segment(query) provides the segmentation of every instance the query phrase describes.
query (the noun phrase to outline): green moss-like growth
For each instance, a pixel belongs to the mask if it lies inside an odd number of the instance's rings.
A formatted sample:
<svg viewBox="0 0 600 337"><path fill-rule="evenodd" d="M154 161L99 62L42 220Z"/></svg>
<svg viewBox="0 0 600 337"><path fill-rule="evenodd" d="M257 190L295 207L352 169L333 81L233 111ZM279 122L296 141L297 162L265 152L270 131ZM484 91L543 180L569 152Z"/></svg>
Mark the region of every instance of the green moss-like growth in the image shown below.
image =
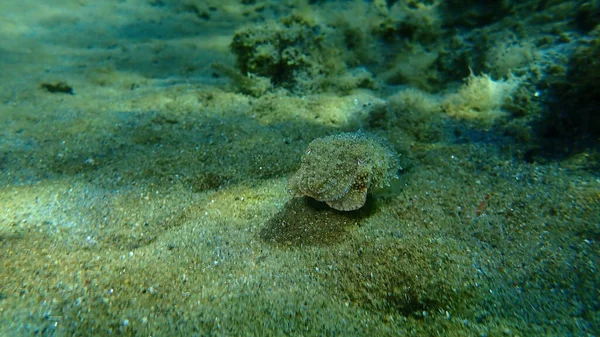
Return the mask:
<svg viewBox="0 0 600 337"><path fill-rule="evenodd" d="M429 94L416 89L408 88L400 91L388 98L388 111L391 113L389 118L393 127L403 131L401 133L397 133L398 137L410 137L418 142L433 143L441 139L443 132L442 124L444 119L440 118L441 110L441 98L436 95Z"/></svg>
<svg viewBox="0 0 600 337"><path fill-rule="evenodd" d="M327 60L326 52L323 43L323 37L319 32L318 26L299 16L293 16L283 19L279 22L271 22L242 29L235 33L231 46L232 52L237 56L237 66L243 75L252 74L270 79L274 85L292 89L305 89L311 83L300 83L310 78L314 78L331 73L334 69L330 68L331 64Z"/></svg>
<svg viewBox="0 0 600 337"><path fill-rule="evenodd" d="M356 88L374 88L375 84L370 72L363 68L347 69L348 56L341 52L345 47L335 32L324 26L316 24L306 17L296 14L281 19L277 22L271 22L250 26L235 33L230 47L237 60L237 66L243 76L248 76L253 81L263 81L268 80L274 87L284 88L292 91L305 93L325 91L336 91L347 92Z"/></svg>

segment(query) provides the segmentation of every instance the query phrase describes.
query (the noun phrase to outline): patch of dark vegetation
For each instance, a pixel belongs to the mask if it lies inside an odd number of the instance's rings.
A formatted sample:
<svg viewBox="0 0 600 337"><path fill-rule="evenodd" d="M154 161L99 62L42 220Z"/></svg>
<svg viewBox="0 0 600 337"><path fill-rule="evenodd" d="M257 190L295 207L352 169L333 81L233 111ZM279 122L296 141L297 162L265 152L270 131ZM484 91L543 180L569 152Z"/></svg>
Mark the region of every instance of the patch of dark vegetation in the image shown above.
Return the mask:
<svg viewBox="0 0 600 337"><path fill-rule="evenodd" d="M598 107L598 97L600 97L600 30L589 42L579 47L569 60L567 69L562 73L548 78L548 93L549 99L547 111L543 114L537 129L540 140L539 146L533 149L529 157L534 159L539 157L554 158L563 158L588 149L600 150L600 111Z"/></svg>

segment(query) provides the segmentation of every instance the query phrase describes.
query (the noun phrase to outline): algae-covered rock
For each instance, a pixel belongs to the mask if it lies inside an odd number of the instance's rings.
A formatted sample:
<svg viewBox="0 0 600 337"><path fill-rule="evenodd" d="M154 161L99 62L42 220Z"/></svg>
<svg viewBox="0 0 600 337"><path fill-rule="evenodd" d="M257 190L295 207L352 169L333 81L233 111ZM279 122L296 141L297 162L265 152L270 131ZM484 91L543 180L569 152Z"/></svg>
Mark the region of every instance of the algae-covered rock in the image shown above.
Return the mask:
<svg viewBox="0 0 600 337"><path fill-rule="evenodd" d="M323 45L323 35L319 33L318 26L298 16L292 16L280 20L280 22L270 22L245 28L236 32L231 43L231 49L237 59L237 65L241 73L245 75L250 73L261 77L268 78L274 85L292 89L301 86L300 82L331 72L323 62L327 58L327 50Z"/></svg>
<svg viewBox="0 0 600 337"><path fill-rule="evenodd" d="M373 135L362 133L344 133L316 139L311 142L301 160L301 166L297 173L288 181L288 190L296 196L307 196L323 202L335 209L343 211L352 211L360 208L365 204L368 190L372 186L382 187L389 184L390 180L397 177L397 171L399 167L397 156L383 140Z"/></svg>
<svg viewBox="0 0 600 337"><path fill-rule="evenodd" d="M230 47L236 58L236 65L241 75L249 78L247 82L259 81L267 82L275 88L284 88L291 91L305 93L337 90L346 93L356 88L373 88L377 86L370 71L363 67L363 62L349 61L352 57L343 51L347 46L343 44L341 34L325 25L315 23L311 18L297 14L293 14L278 20L257 24L240 29L234 34ZM239 77L226 74L240 84ZM242 83L241 89L248 87L248 83Z"/></svg>

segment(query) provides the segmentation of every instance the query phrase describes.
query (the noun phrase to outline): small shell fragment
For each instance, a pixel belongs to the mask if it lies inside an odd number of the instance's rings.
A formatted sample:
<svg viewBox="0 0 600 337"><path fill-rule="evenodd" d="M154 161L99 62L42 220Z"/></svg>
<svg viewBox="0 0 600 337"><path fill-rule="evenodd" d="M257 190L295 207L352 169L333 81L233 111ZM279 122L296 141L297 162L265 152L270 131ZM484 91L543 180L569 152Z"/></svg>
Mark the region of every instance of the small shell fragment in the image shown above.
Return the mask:
<svg viewBox="0 0 600 337"><path fill-rule="evenodd" d="M311 142L301 160L301 168L288 180L288 190L295 196L307 196L323 202L336 210L349 211L361 208L366 202L368 190L372 186L382 187L389 184L390 180L397 177L399 166L397 156L382 139L376 136L360 132L358 133L344 133L316 139Z"/></svg>

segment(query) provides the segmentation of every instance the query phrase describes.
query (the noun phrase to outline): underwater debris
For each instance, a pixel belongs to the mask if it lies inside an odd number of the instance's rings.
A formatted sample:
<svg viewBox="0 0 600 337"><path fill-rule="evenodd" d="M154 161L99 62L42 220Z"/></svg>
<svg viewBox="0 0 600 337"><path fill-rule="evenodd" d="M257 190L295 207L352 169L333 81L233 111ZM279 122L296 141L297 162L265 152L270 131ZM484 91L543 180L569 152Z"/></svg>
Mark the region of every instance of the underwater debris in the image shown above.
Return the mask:
<svg viewBox="0 0 600 337"><path fill-rule="evenodd" d="M389 184L390 180L397 177L396 171L400 168L397 156L382 139L375 136L363 133L343 133L335 135L316 139L311 142L301 160L301 166L297 173L288 181L288 190L296 196L308 196L319 201L325 202L328 206L341 211L352 211L364 207L369 187L374 186L382 187Z"/></svg>

